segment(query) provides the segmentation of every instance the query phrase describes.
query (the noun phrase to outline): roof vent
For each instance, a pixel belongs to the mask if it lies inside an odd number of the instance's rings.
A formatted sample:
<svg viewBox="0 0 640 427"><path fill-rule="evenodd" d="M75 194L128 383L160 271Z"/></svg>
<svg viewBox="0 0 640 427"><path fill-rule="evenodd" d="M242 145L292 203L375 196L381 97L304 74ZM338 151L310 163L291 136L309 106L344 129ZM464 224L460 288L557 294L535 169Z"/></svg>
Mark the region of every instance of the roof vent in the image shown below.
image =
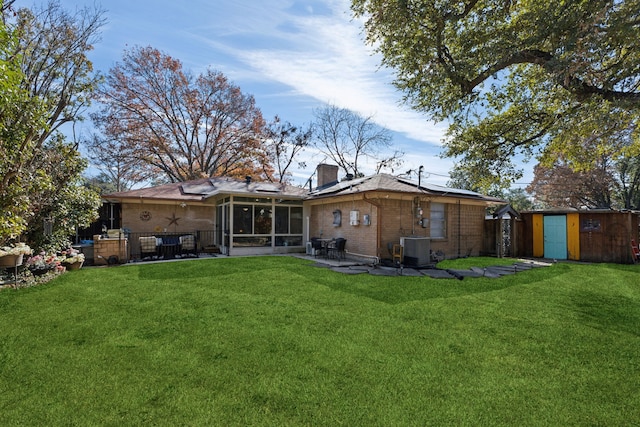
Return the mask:
<svg viewBox="0 0 640 427"><path fill-rule="evenodd" d="M245 181L247 185L251 184L252 178L251 176L246 176L245 179Z"/></svg>

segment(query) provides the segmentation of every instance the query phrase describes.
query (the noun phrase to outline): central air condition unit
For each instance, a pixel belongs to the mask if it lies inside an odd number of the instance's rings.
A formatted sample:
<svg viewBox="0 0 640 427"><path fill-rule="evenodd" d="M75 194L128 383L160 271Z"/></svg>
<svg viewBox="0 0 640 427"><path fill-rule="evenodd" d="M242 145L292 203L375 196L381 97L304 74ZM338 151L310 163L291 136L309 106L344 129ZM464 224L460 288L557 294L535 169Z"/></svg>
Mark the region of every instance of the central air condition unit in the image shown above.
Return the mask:
<svg viewBox="0 0 640 427"><path fill-rule="evenodd" d="M404 257L403 262L406 267L426 267L430 266L430 239L422 237L404 237L400 239L403 249L403 253Z"/></svg>

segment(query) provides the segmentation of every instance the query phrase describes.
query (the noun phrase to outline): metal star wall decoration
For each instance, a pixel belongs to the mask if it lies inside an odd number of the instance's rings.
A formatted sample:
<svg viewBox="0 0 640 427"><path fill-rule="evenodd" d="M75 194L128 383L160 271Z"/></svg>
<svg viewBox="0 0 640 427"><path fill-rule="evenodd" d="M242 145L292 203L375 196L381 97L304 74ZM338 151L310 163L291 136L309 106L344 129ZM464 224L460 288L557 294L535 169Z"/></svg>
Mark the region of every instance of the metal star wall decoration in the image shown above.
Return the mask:
<svg viewBox="0 0 640 427"><path fill-rule="evenodd" d="M178 221L180 218L175 216L175 212L174 214L173 212L172 217L167 217L165 218L169 220L168 226L170 226L173 224L175 224L176 226L180 225L178 223Z"/></svg>

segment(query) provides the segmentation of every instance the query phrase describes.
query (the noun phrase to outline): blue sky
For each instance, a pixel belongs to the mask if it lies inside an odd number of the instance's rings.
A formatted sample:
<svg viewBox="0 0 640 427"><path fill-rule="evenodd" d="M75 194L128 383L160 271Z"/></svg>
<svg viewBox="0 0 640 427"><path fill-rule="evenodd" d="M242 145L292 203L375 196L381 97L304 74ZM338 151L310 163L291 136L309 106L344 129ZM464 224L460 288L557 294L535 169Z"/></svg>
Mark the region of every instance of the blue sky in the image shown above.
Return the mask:
<svg viewBox="0 0 640 427"><path fill-rule="evenodd" d="M348 0L212 0L169 1L165 0L96 0L106 11L107 24L103 29L100 41L90 55L96 69L106 73L122 56L124 50L133 46L152 46L182 61L184 67L198 73L210 67L226 75L246 93L252 94L267 121L277 114L283 119L299 125L311 123L314 109L331 103L374 118L376 122L392 131L394 146L405 152L404 165L396 173L424 166L427 181L437 184L445 184L453 161L438 157L446 125L435 123L427 117L400 105L401 94L391 85L392 73L380 68L380 58L371 54L371 49L363 43L362 22L352 20ZM309 151L305 153L308 169L294 171L294 183L303 184L313 172L316 164L324 160L323 156ZM94 0L60 0L61 5L68 10L94 5ZM76 132L88 134L92 128L88 122L76 127ZM18 0L16 6L32 6L34 2ZM365 169L366 174L374 171L375 163Z"/></svg>

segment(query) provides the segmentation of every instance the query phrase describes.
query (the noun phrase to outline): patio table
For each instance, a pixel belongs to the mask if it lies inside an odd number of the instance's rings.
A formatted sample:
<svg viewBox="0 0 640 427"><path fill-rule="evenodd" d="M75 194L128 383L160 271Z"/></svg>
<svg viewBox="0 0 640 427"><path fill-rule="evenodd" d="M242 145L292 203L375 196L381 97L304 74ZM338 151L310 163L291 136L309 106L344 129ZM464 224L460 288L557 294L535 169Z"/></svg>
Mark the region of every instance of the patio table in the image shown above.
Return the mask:
<svg viewBox="0 0 640 427"><path fill-rule="evenodd" d="M164 259L174 259L178 251L178 244L164 244L164 242L161 246L161 253Z"/></svg>

